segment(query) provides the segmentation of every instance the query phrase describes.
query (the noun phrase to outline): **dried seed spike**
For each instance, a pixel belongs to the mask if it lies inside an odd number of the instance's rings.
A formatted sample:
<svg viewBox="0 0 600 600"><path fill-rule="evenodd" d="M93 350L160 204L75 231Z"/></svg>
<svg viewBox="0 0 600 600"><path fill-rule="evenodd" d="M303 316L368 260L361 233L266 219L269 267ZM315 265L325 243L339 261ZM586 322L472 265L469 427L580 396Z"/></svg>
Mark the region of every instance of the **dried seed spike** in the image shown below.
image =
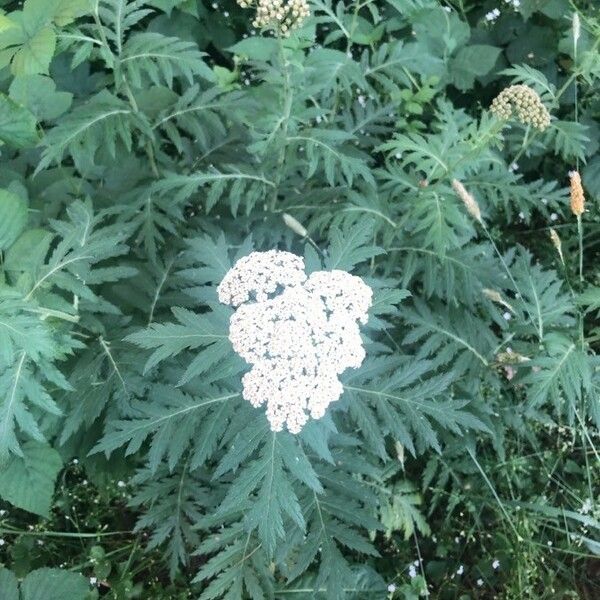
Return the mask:
<svg viewBox="0 0 600 600"><path fill-rule="evenodd" d="M481 291L486 297L495 302L509 309L513 313L515 313L514 309L508 302L504 300L499 292L495 290L485 288Z"/></svg>
<svg viewBox="0 0 600 600"><path fill-rule="evenodd" d="M556 249L558 253L562 263L564 264L564 259L562 251L562 244L560 238L558 234L554 229L550 229L550 236L552 243Z"/></svg>
<svg viewBox="0 0 600 600"><path fill-rule="evenodd" d="M583 213L585 209L585 198L580 175L578 171L574 170L569 173L570 181L571 211L575 216L580 217Z"/></svg>
<svg viewBox="0 0 600 600"><path fill-rule="evenodd" d="M458 197L461 199L469 213L474 218L480 223L482 223L481 211L477 202L473 196L468 192L461 182L456 179L453 179L452 186Z"/></svg>

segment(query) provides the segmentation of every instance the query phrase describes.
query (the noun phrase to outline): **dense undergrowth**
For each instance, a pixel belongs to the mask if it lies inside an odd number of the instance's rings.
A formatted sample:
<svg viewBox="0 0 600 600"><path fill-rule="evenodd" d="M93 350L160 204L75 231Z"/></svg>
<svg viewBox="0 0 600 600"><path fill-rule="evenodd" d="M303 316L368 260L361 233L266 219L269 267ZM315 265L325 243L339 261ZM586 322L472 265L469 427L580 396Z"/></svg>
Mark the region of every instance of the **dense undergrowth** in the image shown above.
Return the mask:
<svg viewBox="0 0 600 600"><path fill-rule="evenodd" d="M294 14L283 3L185 0L0 0L0 141L0 600L237 598L456 598L551 599L600 597L599 276L600 216L600 13L596 2L559 0L316 0L294 3ZM241 377L249 368L233 351L227 333L232 309L218 302L216 287L236 260L252 251L278 248L304 256L308 271L339 269L360 276L373 290L373 304L363 334L366 361L342 374L343 396L297 434L271 431L264 411L243 400Z"/></svg>

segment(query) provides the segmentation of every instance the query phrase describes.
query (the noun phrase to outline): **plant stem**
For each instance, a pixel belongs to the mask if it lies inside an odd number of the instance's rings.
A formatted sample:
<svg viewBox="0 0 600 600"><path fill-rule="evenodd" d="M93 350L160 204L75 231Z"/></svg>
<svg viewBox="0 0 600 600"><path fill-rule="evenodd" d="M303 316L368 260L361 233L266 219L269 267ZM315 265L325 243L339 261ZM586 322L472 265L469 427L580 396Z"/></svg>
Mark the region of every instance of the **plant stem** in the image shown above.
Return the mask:
<svg viewBox="0 0 600 600"><path fill-rule="evenodd" d="M516 292L523 301L524 297L510 270L492 237L484 222L480 220L480 223L486 235L503 266ZM536 327L533 317L525 305L524 308L533 326L537 329L540 340L541 342L543 339L543 327L541 323Z"/></svg>
<svg viewBox="0 0 600 600"><path fill-rule="evenodd" d="M285 57L282 39L279 38L280 61L281 61L284 79L284 99L283 114L281 122L282 140L282 144L276 164L275 184L271 200L270 211L274 212L276 208L279 190L282 178L282 172L285 160L287 145L287 135L293 100L293 95L291 89L290 76L287 61Z"/></svg>
<svg viewBox="0 0 600 600"><path fill-rule="evenodd" d="M584 280L583 277L583 241L582 222L581 215L577 215L577 222L579 245L579 275L580 281L582 284Z"/></svg>

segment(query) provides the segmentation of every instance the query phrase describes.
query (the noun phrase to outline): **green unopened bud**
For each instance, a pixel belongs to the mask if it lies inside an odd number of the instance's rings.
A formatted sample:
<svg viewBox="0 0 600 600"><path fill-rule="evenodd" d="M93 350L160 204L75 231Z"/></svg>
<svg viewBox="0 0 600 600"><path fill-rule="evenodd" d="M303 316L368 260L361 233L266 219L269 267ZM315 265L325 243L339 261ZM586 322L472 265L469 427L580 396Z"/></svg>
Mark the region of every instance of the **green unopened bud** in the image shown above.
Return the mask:
<svg viewBox="0 0 600 600"><path fill-rule="evenodd" d="M293 231L298 235L303 238L308 237L308 232L304 226L300 222L290 215L284 212L283 217L284 223Z"/></svg>

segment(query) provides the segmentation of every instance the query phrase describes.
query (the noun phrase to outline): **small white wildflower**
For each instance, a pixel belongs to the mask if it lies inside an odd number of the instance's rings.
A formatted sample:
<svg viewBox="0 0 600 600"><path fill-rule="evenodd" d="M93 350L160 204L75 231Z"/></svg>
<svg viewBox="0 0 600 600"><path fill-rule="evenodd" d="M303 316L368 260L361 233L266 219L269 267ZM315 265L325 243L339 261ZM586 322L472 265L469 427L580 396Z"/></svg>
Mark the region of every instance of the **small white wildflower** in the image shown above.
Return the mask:
<svg viewBox="0 0 600 600"><path fill-rule="evenodd" d="M593 506L592 502L590 498L587 498L584 502L582 506L579 510L580 514L586 514L590 513L593 507Z"/></svg>
<svg viewBox="0 0 600 600"><path fill-rule="evenodd" d="M483 586L484 582L480 577L476 582L479 587Z"/></svg>
<svg viewBox="0 0 600 600"><path fill-rule="evenodd" d="M89 579L90 585L94 586L96 585L98 580L97 579L96 577L90 577Z"/></svg>
<svg viewBox="0 0 600 600"><path fill-rule="evenodd" d="M36 543L40 546L44 546L44 541L40 539L39 539L35 541L37 542Z"/></svg>
<svg viewBox="0 0 600 600"><path fill-rule="evenodd" d="M6 543L5 540L3 538L0 538L0 546L6 545L4 544Z"/></svg>
<svg viewBox="0 0 600 600"><path fill-rule="evenodd" d="M443 6L443 11L444 9L447 13L451 13L452 12L452 8L449 6Z"/></svg>
<svg viewBox="0 0 600 600"><path fill-rule="evenodd" d="M551 213L550 218L551 221L555 221L559 218L558 217L557 213Z"/></svg>
<svg viewBox="0 0 600 600"><path fill-rule="evenodd" d="M494 559L494 560L492 563L492 567L495 571L496 570L500 567L500 562L498 559Z"/></svg>
<svg viewBox="0 0 600 600"><path fill-rule="evenodd" d="M485 15L485 19L489 22L493 22L498 19L501 13L500 13L499 9L496 8L489 12Z"/></svg>
<svg viewBox="0 0 600 600"><path fill-rule="evenodd" d="M507 321L509 321L512 317L511 313L507 311L503 313L503 318Z"/></svg>
<svg viewBox="0 0 600 600"><path fill-rule="evenodd" d="M366 105L366 100L365 96L361 94L357 98L358 103L363 107L367 106Z"/></svg>
<svg viewBox="0 0 600 600"><path fill-rule="evenodd" d="M387 586L387 590L389 593L393 593L396 591L396 587L395 584L392 583Z"/></svg>
<svg viewBox="0 0 600 600"><path fill-rule="evenodd" d="M75 457L72 461L73 466L74 465L77 465L79 462L80 461L76 458Z"/></svg>
<svg viewBox="0 0 600 600"><path fill-rule="evenodd" d="M514 162L509 166L509 171L512 172L516 172L519 168L519 167L518 163Z"/></svg>
<svg viewBox="0 0 600 600"><path fill-rule="evenodd" d="M460 565L456 572L456 574L460 576L461 575L464 573L464 566L462 565Z"/></svg>
<svg viewBox="0 0 600 600"><path fill-rule="evenodd" d="M0 510L0 517L2 517L6 515L7 513L7 511L5 510Z"/></svg>
<svg viewBox="0 0 600 600"><path fill-rule="evenodd" d="M124 481L120 480L117 483L117 487L122 488L124 488L126 485Z"/></svg>
<svg viewBox="0 0 600 600"><path fill-rule="evenodd" d="M411 564L409 567L408 572L410 578L413 579L417 576L417 572L415 566Z"/></svg>
<svg viewBox="0 0 600 600"><path fill-rule="evenodd" d="M230 13L228 11L224 11L223 13L224 17L227 17L225 18L229 17Z"/></svg>
<svg viewBox="0 0 600 600"><path fill-rule="evenodd" d="M525 221L525 216L524 212L521 211L518 216L519 216L519 219L523 221L524 219Z"/></svg>

